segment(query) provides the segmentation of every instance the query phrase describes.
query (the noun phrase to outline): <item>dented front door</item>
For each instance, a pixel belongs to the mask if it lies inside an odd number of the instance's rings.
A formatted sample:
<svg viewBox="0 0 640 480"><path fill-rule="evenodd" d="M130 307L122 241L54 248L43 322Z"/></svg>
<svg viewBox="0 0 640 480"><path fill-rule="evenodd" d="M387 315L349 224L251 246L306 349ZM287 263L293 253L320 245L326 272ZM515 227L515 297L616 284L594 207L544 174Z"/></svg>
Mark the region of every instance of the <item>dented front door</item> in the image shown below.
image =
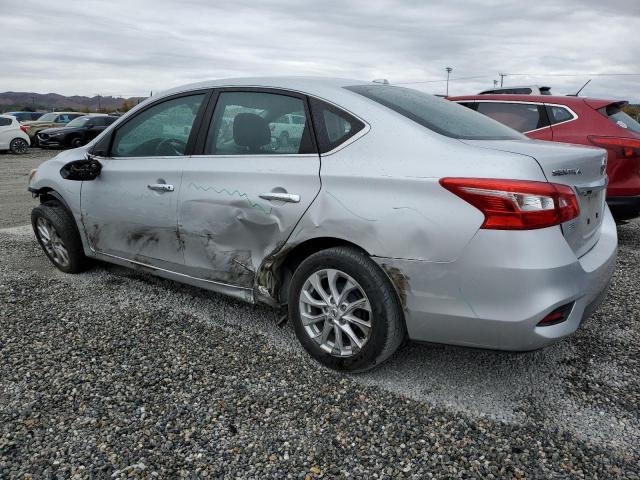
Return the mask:
<svg viewBox="0 0 640 480"><path fill-rule="evenodd" d="M223 284L246 288L252 287L256 272L265 258L276 250L291 236L296 237L295 226L320 190L320 162L309 126L306 101L304 97L288 94L236 90L220 92L202 153L191 157L185 163L179 209L179 229L184 240L185 268L190 275ZM283 135L282 116L287 114L300 114L306 117L306 128Z"/></svg>

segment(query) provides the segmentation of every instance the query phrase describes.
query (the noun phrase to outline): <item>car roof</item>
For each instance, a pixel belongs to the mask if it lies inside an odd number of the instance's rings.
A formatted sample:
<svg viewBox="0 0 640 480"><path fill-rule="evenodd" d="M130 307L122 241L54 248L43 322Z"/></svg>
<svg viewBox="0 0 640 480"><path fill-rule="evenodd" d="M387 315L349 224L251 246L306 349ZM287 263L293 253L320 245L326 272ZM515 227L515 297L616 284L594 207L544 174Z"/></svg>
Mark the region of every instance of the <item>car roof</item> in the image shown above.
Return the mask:
<svg viewBox="0 0 640 480"><path fill-rule="evenodd" d="M16 120L15 117L9 114L0 114L0 118L5 118L13 120Z"/></svg>
<svg viewBox="0 0 640 480"><path fill-rule="evenodd" d="M624 101L609 99L599 99L583 97L554 95L524 95L502 94L485 94L483 95L451 96L446 98L452 101L460 101L465 100L469 101L482 100L484 101L491 100L529 102L554 103L568 106L579 105L586 103L593 108L597 109L606 106L616 103L620 103Z"/></svg>
<svg viewBox="0 0 640 480"><path fill-rule="evenodd" d="M186 91L201 89L221 87L249 87L272 88L290 90L320 96L330 91L335 91L347 86L372 83L367 81L341 78L295 76L283 76L279 77L255 77L231 78L205 81L186 85L170 89L160 93L163 96Z"/></svg>

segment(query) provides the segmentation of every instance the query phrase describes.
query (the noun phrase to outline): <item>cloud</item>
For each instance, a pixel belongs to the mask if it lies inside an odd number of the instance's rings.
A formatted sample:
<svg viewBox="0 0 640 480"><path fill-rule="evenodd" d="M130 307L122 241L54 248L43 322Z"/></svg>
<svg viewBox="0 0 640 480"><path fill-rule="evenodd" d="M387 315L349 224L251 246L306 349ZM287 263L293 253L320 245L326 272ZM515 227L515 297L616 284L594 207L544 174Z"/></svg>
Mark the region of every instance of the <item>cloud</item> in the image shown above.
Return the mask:
<svg viewBox="0 0 640 480"><path fill-rule="evenodd" d="M373 0L364 1L240 0L232 2L147 0L109 1L90 0L59 2L32 0L27 11L22 0L0 1L0 30L4 33L0 59L0 90L51 92L67 94L142 95L181 84L212 78L263 75L324 75L365 79L388 78L392 83L444 79L446 66L453 66L450 94L472 93L491 86L500 72L533 74L505 76L506 84L550 84L557 93L572 93L590 78L589 73L640 73L640 39L635 28L640 17L640 2L621 0L598 1L592 0L542 0L532 3L497 0L403 1ZM640 103L640 76L597 76L583 93L587 95L630 99ZM445 85L441 82L411 84L418 89L443 94ZM547 76L547 74L583 74L578 76Z"/></svg>

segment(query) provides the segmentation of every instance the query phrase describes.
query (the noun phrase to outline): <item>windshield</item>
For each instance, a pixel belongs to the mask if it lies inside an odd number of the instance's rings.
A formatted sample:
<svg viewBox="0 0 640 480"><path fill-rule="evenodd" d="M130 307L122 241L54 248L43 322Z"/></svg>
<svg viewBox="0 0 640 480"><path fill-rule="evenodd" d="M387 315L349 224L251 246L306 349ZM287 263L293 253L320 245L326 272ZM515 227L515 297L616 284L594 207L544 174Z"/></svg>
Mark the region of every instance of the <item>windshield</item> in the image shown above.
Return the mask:
<svg viewBox="0 0 640 480"><path fill-rule="evenodd" d="M626 113L622 111L619 105L609 105L606 109L606 114L612 122L613 121L617 125L627 130L634 131L632 132L640 133L640 123L639 123Z"/></svg>
<svg viewBox="0 0 640 480"><path fill-rule="evenodd" d="M91 117L85 116L75 118L66 125L68 127L82 127L86 125L89 121Z"/></svg>
<svg viewBox="0 0 640 480"><path fill-rule="evenodd" d="M528 138L523 135L502 124L468 108L434 96L408 88L384 85L358 85L345 88L361 95L387 107L429 129L446 136L458 139L483 140L518 140Z"/></svg>
<svg viewBox="0 0 640 480"><path fill-rule="evenodd" d="M57 118L58 114L54 113L47 113L39 118L38 121L47 122L51 122L55 120Z"/></svg>

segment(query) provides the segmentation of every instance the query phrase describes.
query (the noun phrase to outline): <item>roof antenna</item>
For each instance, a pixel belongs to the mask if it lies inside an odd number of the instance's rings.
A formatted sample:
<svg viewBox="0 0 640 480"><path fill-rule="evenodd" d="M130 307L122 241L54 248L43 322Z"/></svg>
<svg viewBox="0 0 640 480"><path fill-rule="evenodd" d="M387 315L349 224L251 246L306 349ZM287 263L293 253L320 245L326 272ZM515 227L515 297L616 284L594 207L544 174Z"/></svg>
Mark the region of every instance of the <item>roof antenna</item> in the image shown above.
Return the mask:
<svg viewBox="0 0 640 480"><path fill-rule="evenodd" d="M575 94L571 94L567 96L573 96L577 97L582 90L591 82L591 79L589 79Z"/></svg>

